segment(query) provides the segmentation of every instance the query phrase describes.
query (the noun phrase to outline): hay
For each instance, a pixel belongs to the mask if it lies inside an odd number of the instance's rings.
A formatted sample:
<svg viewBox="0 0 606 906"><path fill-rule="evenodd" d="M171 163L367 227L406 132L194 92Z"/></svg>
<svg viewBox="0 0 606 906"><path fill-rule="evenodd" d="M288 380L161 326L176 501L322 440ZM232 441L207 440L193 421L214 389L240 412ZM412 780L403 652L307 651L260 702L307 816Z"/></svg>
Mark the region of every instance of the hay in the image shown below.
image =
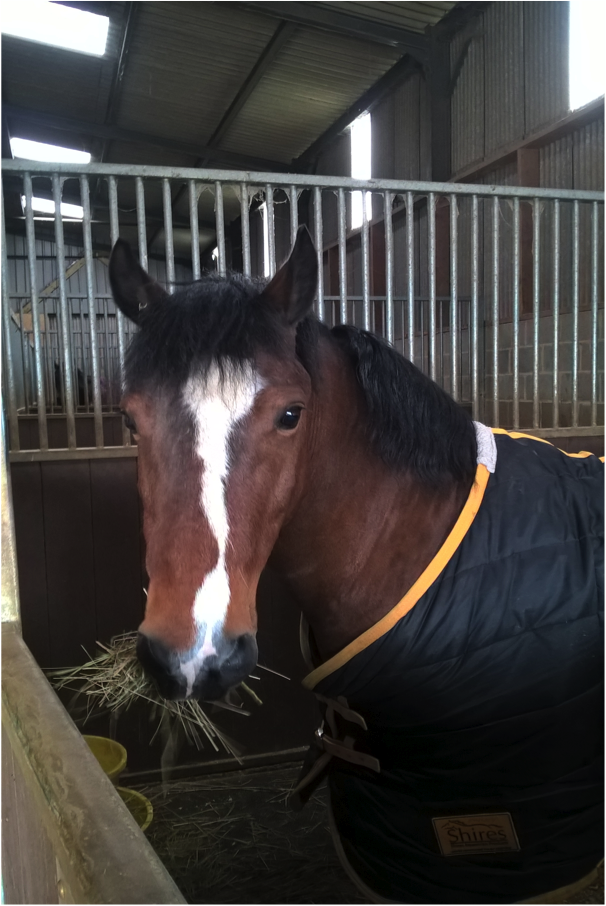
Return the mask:
<svg viewBox="0 0 606 906"><path fill-rule="evenodd" d="M203 748L203 736L218 753L220 744L231 755L240 760L236 744L220 730L207 715L199 702L194 700L169 701L160 696L154 684L149 681L136 655L136 645L137 633L126 633L112 639L109 647L97 641L101 654L78 667L48 671L49 678L57 690L69 689L86 698L86 719L100 711L108 711L115 715L123 713L136 701L147 701L151 708L151 719L159 718L158 726L152 740L161 728L168 739L173 739L175 730L181 730L187 741L199 749ZM237 702L238 696L231 693L223 700L211 704L247 716L251 713ZM244 682L239 687L258 705L262 704L261 700Z"/></svg>

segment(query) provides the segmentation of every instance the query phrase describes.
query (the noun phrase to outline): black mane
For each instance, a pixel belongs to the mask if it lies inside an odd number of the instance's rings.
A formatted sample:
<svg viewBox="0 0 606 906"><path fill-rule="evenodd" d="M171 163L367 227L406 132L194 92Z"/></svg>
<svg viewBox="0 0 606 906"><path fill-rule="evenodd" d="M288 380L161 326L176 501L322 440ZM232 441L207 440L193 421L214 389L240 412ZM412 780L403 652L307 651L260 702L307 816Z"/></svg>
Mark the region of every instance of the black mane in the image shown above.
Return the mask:
<svg viewBox="0 0 606 906"><path fill-rule="evenodd" d="M371 333L343 324L330 331L349 357L366 400L369 414L370 440L383 460L392 468L412 471L426 484L442 487L453 482L472 482L476 469L477 445L474 426L470 416L440 387L384 341Z"/></svg>
<svg viewBox="0 0 606 906"><path fill-rule="evenodd" d="M347 325L336 327L330 332L312 316L298 323L296 353L315 381L317 377L316 360L320 335L332 337L343 349L350 360L368 405L370 441L386 464L397 470L411 470L425 483L438 487L457 482L472 482L476 467L476 438L471 418L436 384L385 342L372 334ZM226 361L241 367L253 360L259 349L278 356L286 354L284 327L272 306L262 297L265 283L234 274L226 278L211 274L176 292L161 303L151 305L142 312L139 330L131 342L126 359L126 382L128 391L147 383L152 389L167 385L175 389L187 379L193 366L203 374L214 361L221 367Z"/></svg>
<svg viewBox="0 0 606 906"><path fill-rule="evenodd" d="M255 281L238 274L222 277L209 273L201 279L177 291L161 303L150 305L142 312L139 331L135 334L126 356L126 383L129 390L141 385L177 387L187 379L193 366L203 375L214 361L221 367L227 361L239 367L252 360L259 349L278 355L285 353L284 329L271 305L262 298L265 281ZM300 326L296 351L306 366L313 367L314 319L308 319Z"/></svg>

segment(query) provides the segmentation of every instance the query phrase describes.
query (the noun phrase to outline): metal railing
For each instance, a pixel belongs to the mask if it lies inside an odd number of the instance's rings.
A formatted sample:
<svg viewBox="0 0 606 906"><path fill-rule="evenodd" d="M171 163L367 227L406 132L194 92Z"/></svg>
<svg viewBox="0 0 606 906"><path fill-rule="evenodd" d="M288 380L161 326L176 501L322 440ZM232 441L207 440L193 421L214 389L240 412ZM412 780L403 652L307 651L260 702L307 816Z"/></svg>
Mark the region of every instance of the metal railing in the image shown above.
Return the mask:
<svg viewBox="0 0 606 906"><path fill-rule="evenodd" d="M5 397L12 459L60 455L49 441L49 420L63 418L64 456L116 455L116 445L130 453L128 432L110 447L104 437L104 420L115 410L130 328L100 285L94 261L122 235L136 247L143 267L151 269L170 288L184 276L196 280L205 268L271 277L288 252L301 221L309 225L318 252L317 315L331 325L347 321L381 334L442 385L476 417L496 426L524 427L539 433L600 433L603 429L602 370L599 323L603 306L603 195L597 192L386 180L362 180L304 175L112 165L52 165L9 160L4 163L4 192L9 236L24 230L26 247L25 291L18 283L3 240L2 275ZM84 292L72 292L66 270L66 238L81 249L85 277ZM41 294L38 255L42 240L53 244L56 278L51 294ZM371 192L373 219L352 231L349 219L353 192ZM76 420L86 417L94 421L94 446L83 452L76 441ZM24 451L18 423L26 416L37 418L37 444ZM32 204L36 193L54 200L56 215L39 222ZM65 199L82 205L82 221L65 218L60 209ZM23 196L23 215L15 201Z"/></svg>

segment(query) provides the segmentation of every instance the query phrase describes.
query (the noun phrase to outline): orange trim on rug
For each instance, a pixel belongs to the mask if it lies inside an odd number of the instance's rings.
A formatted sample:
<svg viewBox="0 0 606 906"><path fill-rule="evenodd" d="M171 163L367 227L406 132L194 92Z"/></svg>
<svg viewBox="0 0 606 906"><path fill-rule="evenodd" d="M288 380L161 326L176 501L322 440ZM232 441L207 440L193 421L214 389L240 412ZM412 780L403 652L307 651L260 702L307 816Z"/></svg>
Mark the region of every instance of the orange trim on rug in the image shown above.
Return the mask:
<svg viewBox="0 0 606 906"><path fill-rule="evenodd" d="M442 572L462 542L476 516L481 504L490 474L485 466L481 464L477 467L475 480L467 500L450 534L432 561L398 604L380 620L343 649L309 674L302 682L307 689L313 689L319 682L342 666L389 631L399 620L411 610Z"/></svg>
<svg viewBox="0 0 606 906"><path fill-rule="evenodd" d="M496 428L491 428L492 434L502 434L510 436L514 439L521 438L525 438L549 444L550 446L556 446L546 439L523 433ZM557 449L565 455L572 458L586 458L595 454L585 451L581 451L577 453L569 453L558 448ZM604 462L604 457L599 457L600 461Z"/></svg>

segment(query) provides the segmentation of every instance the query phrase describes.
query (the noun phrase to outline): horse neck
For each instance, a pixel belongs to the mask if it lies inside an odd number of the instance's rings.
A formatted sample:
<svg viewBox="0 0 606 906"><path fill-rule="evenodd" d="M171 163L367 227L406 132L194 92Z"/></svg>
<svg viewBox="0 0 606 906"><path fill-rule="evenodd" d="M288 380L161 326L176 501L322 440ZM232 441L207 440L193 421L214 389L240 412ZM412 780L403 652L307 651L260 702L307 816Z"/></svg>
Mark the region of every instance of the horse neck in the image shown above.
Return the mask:
<svg viewBox="0 0 606 906"><path fill-rule="evenodd" d="M329 340L323 340L322 366L311 418L309 457L297 508L281 532L269 563L288 581L314 634L320 654L325 658L337 652L391 610L426 568L447 538L467 498L469 487L454 487L449 491L435 492L410 473L393 471L370 447L365 429L368 417L364 401L349 363Z"/></svg>

